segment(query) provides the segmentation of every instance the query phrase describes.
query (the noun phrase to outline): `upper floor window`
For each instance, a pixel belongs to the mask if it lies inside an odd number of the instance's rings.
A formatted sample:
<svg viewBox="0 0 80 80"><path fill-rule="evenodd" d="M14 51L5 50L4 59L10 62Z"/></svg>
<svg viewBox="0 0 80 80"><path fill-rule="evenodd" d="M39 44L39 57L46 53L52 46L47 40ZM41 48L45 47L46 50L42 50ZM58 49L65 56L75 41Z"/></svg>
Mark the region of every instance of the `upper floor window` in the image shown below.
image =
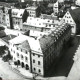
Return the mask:
<svg viewBox="0 0 80 80"><path fill-rule="evenodd" d="M40 68L39 70L39 74L41 72Z"/></svg>
<svg viewBox="0 0 80 80"><path fill-rule="evenodd" d="M33 53L33 56L35 56L35 53Z"/></svg>
<svg viewBox="0 0 80 80"><path fill-rule="evenodd" d="M33 63L35 63L35 60L33 60Z"/></svg>
<svg viewBox="0 0 80 80"><path fill-rule="evenodd" d="M23 59L23 55L21 55L21 59Z"/></svg>
<svg viewBox="0 0 80 80"><path fill-rule="evenodd" d="M25 61L29 60L27 59L29 58L25 57Z"/></svg>
<svg viewBox="0 0 80 80"><path fill-rule="evenodd" d="M39 66L41 64L39 60L38 63Z"/></svg>
<svg viewBox="0 0 80 80"><path fill-rule="evenodd" d="M37 56L40 57L40 55Z"/></svg>

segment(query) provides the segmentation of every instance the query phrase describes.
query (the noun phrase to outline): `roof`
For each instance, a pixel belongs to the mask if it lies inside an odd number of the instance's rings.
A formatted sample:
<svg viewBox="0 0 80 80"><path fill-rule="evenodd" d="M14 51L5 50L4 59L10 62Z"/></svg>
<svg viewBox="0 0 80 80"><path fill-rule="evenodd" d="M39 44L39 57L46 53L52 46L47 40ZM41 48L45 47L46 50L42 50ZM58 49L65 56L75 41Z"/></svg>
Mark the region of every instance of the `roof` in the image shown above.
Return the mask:
<svg viewBox="0 0 80 80"><path fill-rule="evenodd" d="M7 43L10 43L8 41L16 37L15 35L8 35L4 37L1 39Z"/></svg>
<svg viewBox="0 0 80 80"><path fill-rule="evenodd" d="M49 35L48 37L48 35L44 35L43 37L39 39L41 48L44 53L45 51L46 50L54 43L54 37Z"/></svg>
<svg viewBox="0 0 80 80"><path fill-rule="evenodd" d="M27 40L22 43L17 46L21 48L24 49L28 49L26 50L30 51L30 46Z"/></svg>
<svg viewBox="0 0 80 80"><path fill-rule="evenodd" d="M15 17L22 18L23 14L25 10L26 9L12 9L12 17Z"/></svg>
<svg viewBox="0 0 80 80"><path fill-rule="evenodd" d="M6 34L2 29L0 32L0 38L4 37L5 35L6 37Z"/></svg>
<svg viewBox="0 0 80 80"><path fill-rule="evenodd" d="M76 23L80 23L80 8L76 8L78 9L72 9L74 10L70 9L69 11L71 15L75 22Z"/></svg>

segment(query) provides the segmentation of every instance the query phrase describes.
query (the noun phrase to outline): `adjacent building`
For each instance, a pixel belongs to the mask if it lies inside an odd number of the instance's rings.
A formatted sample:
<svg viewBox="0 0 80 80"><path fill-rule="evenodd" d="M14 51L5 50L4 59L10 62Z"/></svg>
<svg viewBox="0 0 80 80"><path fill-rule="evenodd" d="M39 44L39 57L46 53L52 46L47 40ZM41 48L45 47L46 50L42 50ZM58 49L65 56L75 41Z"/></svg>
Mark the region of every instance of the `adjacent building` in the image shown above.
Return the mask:
<svg viewBox="0 0 80 80"><path fill-rule="evenodd" d="M12 9L12 18L13 28L18 30L22 30L23 24L23 22L25 22L28 16L28 14L26 10L24 9Z"/></svg>
<svg viewBox="0 0 80 80"><path fill-rule="evenodd" d="M59 4L58 0L55 4L54 2L53 8L54 14L58 14L59 10Z"/></svg>
<svg viewBox="0 0 80 80"><path fill-rule="evenodd" d="M39 17L40 15L40 11L37 6L29 6L31 7L27 7L26 9L29 14L30 17Z"/></svg>
<svg viewBox="0 0 80 80"><path fill-rule="evenodd" d="M80 12L80 8L76 8L78 9L75 9L71 10L73 9L68 10L62 19L63 21L64 19L65 23L67 23L71 25L72 27L72 35L74 35L79 32L80 28L79 29L80 23L79 25L80 21L79 19L80 17L79 16Z"/></svg>

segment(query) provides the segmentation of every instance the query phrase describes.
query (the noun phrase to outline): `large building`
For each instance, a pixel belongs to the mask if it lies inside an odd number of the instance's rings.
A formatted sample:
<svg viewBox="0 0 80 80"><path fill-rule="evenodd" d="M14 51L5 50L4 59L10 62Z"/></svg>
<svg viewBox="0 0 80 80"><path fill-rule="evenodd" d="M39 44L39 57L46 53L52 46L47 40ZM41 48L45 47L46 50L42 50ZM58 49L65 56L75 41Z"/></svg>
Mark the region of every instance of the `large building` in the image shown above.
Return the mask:
<svg viewBox="0 0 80 80"><path fill-rule="evenodd" d="M55 28L51 31L50 32L50 33L39 36L33 36L35 35L31 36L30 35L28 36L22 35L15 38L9 41L10 42L10 46L9 49L11 54L11 56L12 54L14 65L16 61L18 63L17 66L21 66L23 68L27 69L28 72L29 70L29 72L44 76L45 76L46 72L47 71L49 70L51 65L55 63L52 63L56 60L55 59L60 57L61 55L61 51L65 46L70 38L71 34L71 26L67 24L63 24L60 26L53 27Z"/></svg>

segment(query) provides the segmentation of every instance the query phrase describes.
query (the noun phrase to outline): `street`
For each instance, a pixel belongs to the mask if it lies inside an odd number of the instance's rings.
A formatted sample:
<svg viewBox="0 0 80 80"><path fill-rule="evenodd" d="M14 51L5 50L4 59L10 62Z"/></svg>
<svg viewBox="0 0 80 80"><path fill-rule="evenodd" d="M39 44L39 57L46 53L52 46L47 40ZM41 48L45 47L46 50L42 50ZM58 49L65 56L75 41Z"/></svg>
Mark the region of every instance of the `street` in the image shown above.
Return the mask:
<svg viewBox="0 0 80 80"><path fill-rule="evenodd" d="M12 71L9 67L9 66L8 62L3 62L1 58L0 59L0 78L1 76L3 80L31 80L29 79L25 79L16 73Z"/></svg>

